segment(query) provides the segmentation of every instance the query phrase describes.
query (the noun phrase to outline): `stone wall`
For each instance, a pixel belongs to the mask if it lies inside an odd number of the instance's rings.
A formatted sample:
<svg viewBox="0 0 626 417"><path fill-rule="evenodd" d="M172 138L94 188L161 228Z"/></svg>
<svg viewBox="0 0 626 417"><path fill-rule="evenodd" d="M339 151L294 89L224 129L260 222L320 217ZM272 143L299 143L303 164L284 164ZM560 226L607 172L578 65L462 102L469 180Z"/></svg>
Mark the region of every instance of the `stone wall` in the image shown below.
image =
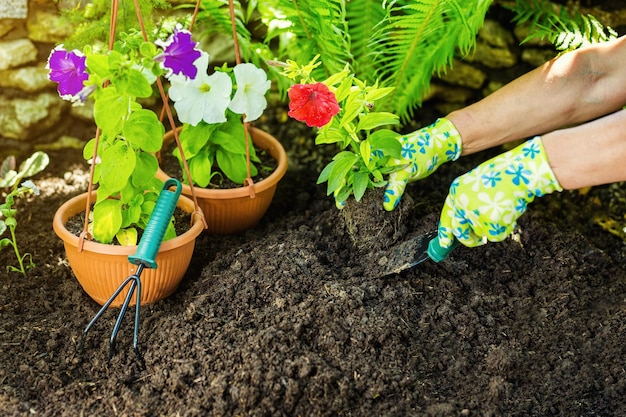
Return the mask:
<svg viewBox="0 0 626 417"><path fill-rule="evenodd" d="M90 108L73 108L66 102L59 99L54 84L47 80L46 60L52 48L70 35L71 27L61 21L59 10L76 7L80 0L2 0L0 8L0 161L10 154L25 154L37 149L43 150L73 146L80 147L93 133L95 129L89 115ZM454 63L454 70L436 77L423 109L437 113L444 113L481 98L514 78L553 57L555 52L550 46L536 42L520 46L520 39L524 38L523 28L508 29L510 16L499 5L495 5L479 36L477 47L473 56ZM626 8L605 10L597 7L591 12L606 24L617 27L624 21L622 10Z"/></svg>
<svg viewBox="0 0 626 417"><path fill-rule="evenodd" d="M7 2L11 7L0 8L0 160L11 153L30 152L36 147L62 146L59 141L65 132L71 132L68 105L60 100L53 84L47 79L46 60L51 49L56 44L63 41L70 33L70 28L60 21L59 8L74 7L79 0L63 0L57 3L47 0L11 0ZM74 145L79 146L79 141Z"/></svg>

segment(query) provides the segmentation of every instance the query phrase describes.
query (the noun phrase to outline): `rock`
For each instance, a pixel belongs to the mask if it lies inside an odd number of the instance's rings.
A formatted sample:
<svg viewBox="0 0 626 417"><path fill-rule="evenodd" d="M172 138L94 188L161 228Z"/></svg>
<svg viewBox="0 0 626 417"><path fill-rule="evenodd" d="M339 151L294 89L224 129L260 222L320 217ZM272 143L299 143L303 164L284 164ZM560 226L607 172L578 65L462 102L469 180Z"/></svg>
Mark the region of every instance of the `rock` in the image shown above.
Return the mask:
<svg viewBox="0 0 626 417"><path fill-rule="evenodd" d="M508 48L500 48L489 45L485 43L481 42L477 43L475 51L464 58L470 62L479 63L489 68L497 69L513 67L518 61L518 58L516 54Z"/></svg>
<svg viewBox="0 0 626 417"><path fill-rule="evenodd" d="M508 68L514 66L518 61L516 53L511 49L515 42L512 34L495 21L490 20L486 20L478 34L478 38L475 50L465 57L466 62L479 63L489 68Z"/></svg>
<svg viewBox="0 0 626 417"><path fill-rule="evenodd" d="M11 68L16 68L20 66L34 62L37 58L37 49L33 42L26 38L19 39L0 42L0 70L3 70Z"/></svg>
<svg viewBox="0 0 626 417"><path fill-rule="evenodd" d="M520 43L524 41L524 46L529 47L550 47L552 46L551 42L547 39L543 39L538 37L528 38L531 32L530 24L526 23L527 24L517 25L514 29L514 34L516 38Z"/></svg>
<svg viewBox="0 0 626 417"><path fill-rule="evenodd" d="M0 87L5 88L13 88L21 90L28 93L38 92L48 88L51 88L53 83L48 80L47 75L48 72L43 65L38 66L21 67L17 69L12 69L0 71Z"/></svg>
<svg viewBox="0 0 626 417"><path fill-rule="evenodd" d="M63 113L64 104L55 93L42 93L30 99L10 99L0 96L0 135L12 139L25 140L33 136L47 132L59 122Z"/></svg>
<svg viewBox="0 0 626 417"><path fill-rule="evenodd" d="M481 87L485 81L487 77L484 71L481 70L472 65L463 62L459 60L454 60L453 64L446 72L442 72L437 78L450 84L459 86L472 88L476 89Z"/></svg>
<svg viewBox="0 0 626 417"><path fill-rule="evenodd" d="M507 48L515 42L512 34L496 21L490 19L486 19L481 29L479 30L478 35L479 40L480 40L488 45L498 48Z"/></svg>
<svg viewBox="0 0 626 417"><path fill-rule="evenodd" d="M16 27L15 21L11 19L0 19L0 38L4 37L6 35L15 29Z"/></svg>
<svg viewBox="0 0 626 417"><path fill-rule="evenodd" d="M73 33L73 26L61 17L56 9L42 9L38 8L37 10L32 10L27 21L27 27L30 39L37 42L52 43L61 43Z"/></svg>
<svg viewBox="0 0 626 417"><path fill-rule="evenodd" d="M537 67L543 64L553 58L557 55L556 51L548 49L529 48L525 48L522 52L521 58L523 62L527 63L535 67Z"/></svg>
<svg viewBox="0 0 626 417"><path fill-rule="evenodd" d="M473 90L468 88L443 84L434 82L431 86L428 97L423 100L432 99L436 99L448 102L457 103L464 103L471 99L475 94Z"/></svg>
<svg viewBox="0 0 626 417"><path fill-rule="evenodd" d="M11 18L20 19L24 19L27 17L28 9L28 0L3 0L0 4L0 19Z"/></svg>

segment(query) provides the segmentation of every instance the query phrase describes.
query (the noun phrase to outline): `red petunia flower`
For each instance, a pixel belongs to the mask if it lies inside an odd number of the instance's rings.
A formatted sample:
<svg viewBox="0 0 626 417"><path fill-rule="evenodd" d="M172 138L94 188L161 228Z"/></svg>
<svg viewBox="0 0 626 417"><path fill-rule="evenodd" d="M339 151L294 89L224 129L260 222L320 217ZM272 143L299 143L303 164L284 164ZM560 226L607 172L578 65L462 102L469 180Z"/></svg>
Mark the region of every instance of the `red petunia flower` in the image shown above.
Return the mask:
<svg viewBox="0 0 626 417"><path fill-rule="evenodd" d="M336 97L328 88L325 84L319 82L311 84L295 84L289 89L288 94L290 99L288 115L296 120L304 122L310 127L321 127L329 123L333 116L337 114L340 110Z"/></svg>

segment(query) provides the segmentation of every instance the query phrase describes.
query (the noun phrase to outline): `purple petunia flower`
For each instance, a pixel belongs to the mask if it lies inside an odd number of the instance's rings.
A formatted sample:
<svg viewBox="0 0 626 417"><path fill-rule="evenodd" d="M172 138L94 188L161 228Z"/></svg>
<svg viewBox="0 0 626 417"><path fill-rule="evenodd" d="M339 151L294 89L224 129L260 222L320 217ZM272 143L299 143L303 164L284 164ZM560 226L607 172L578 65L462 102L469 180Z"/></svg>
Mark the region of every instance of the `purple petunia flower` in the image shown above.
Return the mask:
<svg viewBox="0 0 626 417"><path fill-rule="evenodd" d="M50 70L48 76L50 80L58 83L58 92L62 99L69 100L77 94L83 89L83 83L90 77L86 70L86 57L78 50L70 51L63 49L63 45L58 45L50 54L46 68Z"/></svg>
<svg viewBox="0 0 626 417"><path fill-rule="evenodd" d="M155 60L163 63L163 65L168 72L167 77L173 74L182 74L194 80L197 74L197 69L193 63L200 57L201 52L194 47L198 44L191 40L191 34L189 31L176 28L173 34L164 42L157 41L156 44L164 49L163 53L158 55Z"/></svg>

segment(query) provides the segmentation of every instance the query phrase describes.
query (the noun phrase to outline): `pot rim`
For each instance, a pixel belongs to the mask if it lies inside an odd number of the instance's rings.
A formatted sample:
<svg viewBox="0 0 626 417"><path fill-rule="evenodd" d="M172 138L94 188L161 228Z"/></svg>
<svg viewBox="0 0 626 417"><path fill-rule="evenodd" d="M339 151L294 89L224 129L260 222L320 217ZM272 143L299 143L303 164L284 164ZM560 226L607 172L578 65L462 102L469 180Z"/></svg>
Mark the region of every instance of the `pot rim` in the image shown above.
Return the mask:
<svg viewBox="0 0 626 417"><path fill-rule="evenodd" d="M53 219L53 228L58 237L64 242L78 248L79 244L79 237L67 230L65 224L69 218L85 210L85 206L87 195L87 191L68 200L59 207L56 212ZM184 233L172 239L162 242L158 252L165 252L184 245L198 237L204 228L201 214L195 208L193 201L185 196L180 194L177 206L186 212L192 214L192 223L189 229ZM103 253L113 255L131 255L135 253L138 247L137 245L131 246L124 246L112 244L105 244L85 239L83 247L83 250L97 253ZM95 200L97 191L92 191L92 197L94 202Z"/></svg>
<svg viewBox="0 0 626 417"><path fill-rule="evenodd" d="M272 187L285 175L288 165L288 161L286 152L283 146L274 136L263 130L250 125L250 130L254 142L255 137L260 137L270 145L262 148L267 150L276 160L278 164L274 172L264 179L253 184L255 194L262 192ZM217 199L227 199L245 197L250 197L250 192L246 186L241 186L237 188L227 189L211 189L194 186L194 191L197 196L202 198ZM170 178L159 166L157 173L157 177L161 179ZM184 193L191 195L191 187L187 184L182 184ZM164 136L173 135L172 130L169 130Z"/></svg>

